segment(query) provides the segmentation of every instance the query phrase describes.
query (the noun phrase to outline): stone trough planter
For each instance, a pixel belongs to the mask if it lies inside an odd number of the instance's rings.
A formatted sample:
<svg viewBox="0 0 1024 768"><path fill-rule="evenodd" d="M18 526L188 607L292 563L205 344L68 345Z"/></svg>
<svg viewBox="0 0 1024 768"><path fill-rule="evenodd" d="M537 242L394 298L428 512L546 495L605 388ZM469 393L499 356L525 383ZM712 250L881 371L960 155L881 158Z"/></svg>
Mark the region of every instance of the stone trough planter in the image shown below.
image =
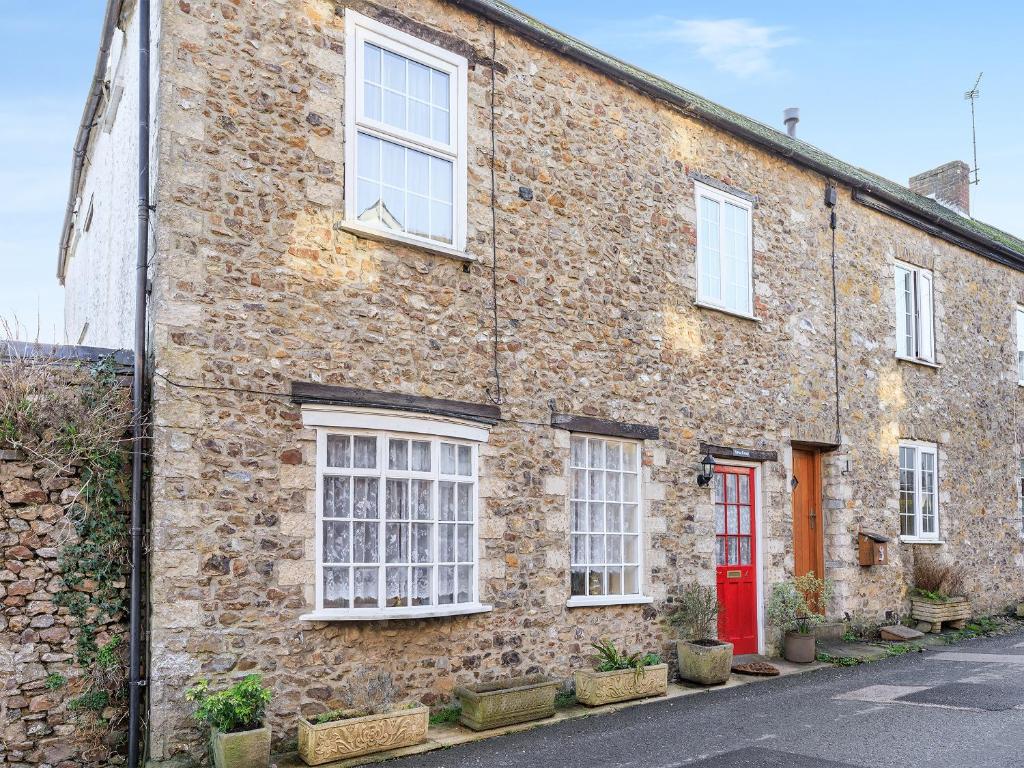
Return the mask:
<svg viewBox="0 0 1024 768"><path fill-rule="evenodd" d="M215 768L266 768L270 763L271 729L267 725L253 730L229 733L211 729L210 745Z"/></svg>
<svg viewBox="0 0 1024 768"><path fill-rule="evenodd" d="M460 722L467 727L479 731L549 717L554 714L555 697L560 684L557 680L543 675L532 675L495 682L459 687L454 691L461 703Z"/></svg>
<svg viewBox="0 0 1024 768"><path fill-rule="evenodd" d="M917 627L922 631L940 632L943 623L950 622L955 629L963 629L966 623L971 617L971 607L969 601L964 597L954 597L941 601L924 598L915 596L911 598L912 618L922 624L930 624L929 628Z"/></svg>
<svg viewBox="0 0 1024 768"><path fill-rule="evenodd" d="M668 665L663 663L645 667L639 674L633 669L600 672L592 670L579 670L575 672L576 698L578 702L587 706L595 706L667 694L668 676Z"/></svg>
<svg viewBox="0 0 1024 768"><path fill-rule="evenodd" d="M677 655L679 667L679 675L681 679L701 685L719 685L728 681L731 671L734 647L732 643L714 640L695 642L680 640L677 644Z"/></svg>
<svg viewBox="0 0 1024 768"><path fill-rule="evenodd" d="M316 765L418 744L426 740L429 721L429 709L418 702L412 701L399 706L387 713L359 716L322 723L314 723L304 718L299 718L298 737L298 752L303 761L309 765Z"/></svg>

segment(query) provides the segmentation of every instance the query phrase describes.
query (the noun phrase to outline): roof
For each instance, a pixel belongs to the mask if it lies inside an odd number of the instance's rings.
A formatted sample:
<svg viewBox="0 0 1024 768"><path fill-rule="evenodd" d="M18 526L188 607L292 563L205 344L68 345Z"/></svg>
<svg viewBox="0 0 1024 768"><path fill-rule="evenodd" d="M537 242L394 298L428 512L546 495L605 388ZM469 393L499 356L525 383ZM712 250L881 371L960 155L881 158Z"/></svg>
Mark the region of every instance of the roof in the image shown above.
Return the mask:
<svg viewBox="0 0 1024 768"><path fill-rule="evenodd" d="M514 30L537 43L578 61L655 98L669 103L682 111L833 179L847 184L864 195L874 197L910 215L900 217L939 236L948 233L956 236L954 242L1017 269L1024 270L1024 240L968 216L961 215L932 199L913 192L907 187L843 161L806 142L793 138L772 127L724 107L710 100L612 56L543 23L500 0L449 0L454 3Z"/></svg>

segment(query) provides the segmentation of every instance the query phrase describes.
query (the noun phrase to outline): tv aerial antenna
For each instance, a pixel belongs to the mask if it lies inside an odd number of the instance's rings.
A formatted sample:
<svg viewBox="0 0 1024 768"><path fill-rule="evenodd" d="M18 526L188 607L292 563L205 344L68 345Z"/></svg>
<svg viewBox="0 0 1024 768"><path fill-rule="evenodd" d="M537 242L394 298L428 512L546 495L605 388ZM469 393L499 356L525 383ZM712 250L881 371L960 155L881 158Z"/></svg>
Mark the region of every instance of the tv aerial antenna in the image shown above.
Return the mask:
<svg viewBox="0 0 1024 768"><path fill-rule="evenodd" d="M977 155L976 127L975 114L975 104L980 95L979 85L984 72L980 72L973 87L964 94L964 99L969 101L971 106L972 132L973 158L973 168L971 172L974 178L968 182L977 186L979 182Z"/></svg>

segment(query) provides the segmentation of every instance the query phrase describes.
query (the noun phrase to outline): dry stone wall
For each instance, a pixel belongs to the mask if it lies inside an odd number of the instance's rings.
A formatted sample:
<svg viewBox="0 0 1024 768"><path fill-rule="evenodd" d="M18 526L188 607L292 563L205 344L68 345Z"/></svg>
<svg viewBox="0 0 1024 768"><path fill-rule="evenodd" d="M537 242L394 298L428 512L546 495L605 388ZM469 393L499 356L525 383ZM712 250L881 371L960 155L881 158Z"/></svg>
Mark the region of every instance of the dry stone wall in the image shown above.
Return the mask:
<svg viewBox="0 0 1024 768"><path fill-rule="evenodd" d="M0 764L12 768L79 768L123 763L124 723L126 712L118 705L105 706L99 712L75 710L71 702L85 690L88 680L74 661L79 622L55 602L58 594L65 589L58 562L61 547L74 539L75 533L65 509L77 499L81 486L78 475L48 479L42 468L16 451L0 450L0 621ZM99 645L108 644L114 637L126 637L126 625L118 619L98 624L94 634ZM114 724L110 730L97 717ZM87 590L93 587L87 582L80 587Z"/></svg>
<svg viewBox="0 0 1024 768"><path fill-rule="evenodd" d="M153 279L154 412L149 753L154 761L201 756L202 733L189 719L182 692L194 679L260 671L276 692L269 715L278 745L294 735L295 717L333 707L346 676L363 668L391 670L402 688L432 705L447 703L457 683L542 670L565 678L586 662L589 642L601 637L671 655L671 637L660 619L683 583L714 578L711 492L695 485L699 442L778 451L779 461L760 465L764 588L792 572L790 458L793 443L840 446L825 456L826 560L839 589L832 613L876 619L906 610L906 573L915 547L894 542L892 565L867 570L855 565L858 528L897 534L897 441L904 436L939 443L942 552L967 566L976 611L994 610L1024 594L1024 561L1015 489L1019 435L1013 311L1024 298L1023 276L859 205L840 187L834 308L828 212L822 202L825 179L684 115L441 0L333 3L321 0L165 1L161 3L159 180ZM497 300L502 419L481 454L481 595L495 610L472 617L338 624L301 622L313 595L314 443L287 391L294 380L487 403L495 395L491 351L493 301ZM343 231L344 6L465 54L469 60L468 252L479 260L469 265L406 247L360 239ZM659 426L660 438L643 445L647 585L652 605L568 609L567 433L549 427L551 403L560 412ZM754 321L696 306L694 171L754 194ZM896 361L892 262L896 258L935 269L937 367ZM492 294L491 247L497 251L497 294ZM498 183L492 231L491 162ZM492 158L492 66L496 155ZM837 434L835 354L840 392Z"/></svg>

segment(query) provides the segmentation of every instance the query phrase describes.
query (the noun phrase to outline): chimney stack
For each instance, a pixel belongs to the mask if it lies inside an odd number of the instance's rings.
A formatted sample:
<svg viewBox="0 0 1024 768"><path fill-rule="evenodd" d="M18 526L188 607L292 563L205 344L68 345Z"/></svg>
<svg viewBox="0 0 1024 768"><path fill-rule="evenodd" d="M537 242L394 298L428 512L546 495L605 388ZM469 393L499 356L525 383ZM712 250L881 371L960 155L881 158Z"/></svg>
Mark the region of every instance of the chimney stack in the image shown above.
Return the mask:
<svg viewBox="0 0 1024 768"><path fill-rule="evenodd" d="M784 123L786 126L787 134L792 138L796 138L796 126L800 119L800 112L799 108L786 108L784 111Z"/></svg>
<svg viewBox="0 0 1024 768"><path fill-rule="evenodd" d="M946 206L966 216L970 216L970 170L968 165L961 161L953 161L910 178L909 187L913 192L932 198Z"/></svg>

